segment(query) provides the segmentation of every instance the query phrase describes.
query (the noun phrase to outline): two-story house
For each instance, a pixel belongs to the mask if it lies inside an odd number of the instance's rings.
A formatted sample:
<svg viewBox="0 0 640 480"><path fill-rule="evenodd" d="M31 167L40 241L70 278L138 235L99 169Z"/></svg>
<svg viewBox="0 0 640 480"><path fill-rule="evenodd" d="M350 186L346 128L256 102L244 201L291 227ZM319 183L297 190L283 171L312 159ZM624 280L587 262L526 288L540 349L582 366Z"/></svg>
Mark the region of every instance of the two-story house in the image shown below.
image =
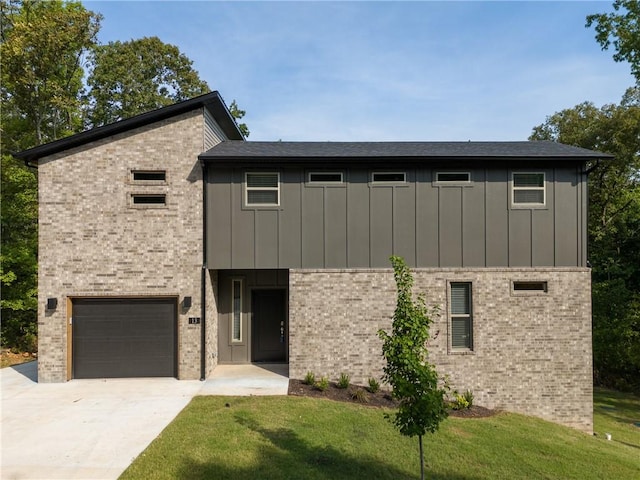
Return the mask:
<svg viewBox="0 0 640 480"><path fill-rule="evenodd" d="M414 272L416 293L423 294L428 304L440 310L432 329L430 359L456 390L472 390L478 404L533 415L588 431L592 430L592 384L590 274L587 264L587 163L608 155L550 142L245 142L219 94L215 92L22 152L18 156L39 170L39 382L60 382L75 378L171 376L183 379L207 378L219 363L287 362L291 378L301 378L309 371L334 378L344 371L357 383L381 376L383 363L377 330L389 328L395 304L395 287L389 256L402 255Z"/></svg>

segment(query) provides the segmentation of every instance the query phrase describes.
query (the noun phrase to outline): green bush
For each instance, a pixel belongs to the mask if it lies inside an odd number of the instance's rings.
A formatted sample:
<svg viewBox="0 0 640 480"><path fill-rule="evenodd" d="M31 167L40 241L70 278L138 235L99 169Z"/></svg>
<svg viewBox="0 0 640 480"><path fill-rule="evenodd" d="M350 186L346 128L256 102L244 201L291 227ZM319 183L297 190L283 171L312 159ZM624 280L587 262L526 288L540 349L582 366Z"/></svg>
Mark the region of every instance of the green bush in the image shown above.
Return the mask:
<svg viewBox="0 0 640 480"><path fill-rule="evenodd" d="M337 387L341 389L345 389L349 387L350 383L350 377L349 375L345 373L341 373L339 379L337 383Z"/></svg>
<svg viewBox="0 0 640 480"><path fill-rule="evenodd" d="M379 391L380 387L380 384L375 378L371 377L368 381L368 390L369 392L374 394Z"/></svg>
<svg viewBox="0 0 640 480"><path fill-rule="evenodd" d="M327 377L323 375L315 384L315 388L323 392L327 390L329 386L329 382Z"/></svg>
<svg viewBox="0 0 640 480"><path fill-rule="evenodd" d="M310 372L307 372L303 381L304 384L310 385L314 385L315 383L315 375L313 372L309 371Z"/></svg>

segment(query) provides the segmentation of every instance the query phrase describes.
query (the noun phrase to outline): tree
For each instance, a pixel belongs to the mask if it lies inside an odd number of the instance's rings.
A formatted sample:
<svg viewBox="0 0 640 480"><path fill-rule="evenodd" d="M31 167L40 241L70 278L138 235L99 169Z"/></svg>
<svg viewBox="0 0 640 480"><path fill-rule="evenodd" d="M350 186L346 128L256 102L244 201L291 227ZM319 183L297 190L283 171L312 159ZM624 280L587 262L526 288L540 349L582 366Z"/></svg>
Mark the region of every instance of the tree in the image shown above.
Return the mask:
<svg viewBox="0 0 640 480"><path fill-rule="evenodd" d="M0 233L2 237L2 245L0 255L0 279L2 286L2 297L0 301L2 320L1 336L3 345L12 346L28 351L34 351L37 328L36 318L37 296L37 182L35 175L12 157L8 155L2 155L1 175L2 181L1 198Z"/></svg>
<svg viewBox="0 0 640 480"><path fill-rule="evenodd" d="M420 453L421 478L424 479L424 457L422 437L428 432L434 433L438 429L440 422L447 417L444 388L439 387L439 378L434 366L428 362L427 342L429 338L429 329L432 322L422 296L415 303L412 298L413 277L402 257L391 256L397 290L397 302L394 314L391 334L381 330L377 333L383 342L382 353L386 361L383 379L393 387L392 395L399 400L399 408L394 415L389 417L402 435L411 437L418 436Z"/></svg>
<svg viewBox="0 0 640 480"><path fill-rule="evenodd" d="M595 25L597 41L605 51L612 45L615 50L613 57L616 62L629 61L632 73L635 77L637 84L640 85L640 3L636 0L615 0L613 4L614 12L588 15L586 21L587 28Z"/></svg>
<svg viewBox="0 0 640 480"><path fill-rule="evenodd" d="M2 112L3 152L21 150L77 132L82 128L80 97L84 72L82 63L86 53L95 43L101 17L85 9L80 2L43 1L27 0L20 2L2 0L2 42L0 50L2 61L0 93L3 106Z"/></svg>
<svg viewBox="0 0 640 480"><path fill-rule="evenodd" d="M619 105L608 105L598 108L588 101L552 115L533 130L530 140L549 140L605 152L615 156L614 160L588 164L589 212L588 225L589 259L593 269L593 314L594 362L596 381L612 386L632 385L640 380L640 316L637 309L640 304L640 86L627 90Z"/></svg>

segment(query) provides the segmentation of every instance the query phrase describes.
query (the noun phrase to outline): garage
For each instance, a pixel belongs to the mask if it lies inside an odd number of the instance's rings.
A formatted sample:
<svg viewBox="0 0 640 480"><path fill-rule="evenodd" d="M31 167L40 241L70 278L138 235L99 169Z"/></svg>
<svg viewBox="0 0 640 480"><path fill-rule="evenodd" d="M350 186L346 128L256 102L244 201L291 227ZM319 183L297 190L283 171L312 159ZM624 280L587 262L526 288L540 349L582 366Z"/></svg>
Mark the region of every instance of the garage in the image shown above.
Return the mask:
<svg viewBox="0 0 640 480"><path fill-rule="evenodd" d="M173 377L177 376L176 346L177 298L88 298L72 300L72 352L73 378Z"/></svg>

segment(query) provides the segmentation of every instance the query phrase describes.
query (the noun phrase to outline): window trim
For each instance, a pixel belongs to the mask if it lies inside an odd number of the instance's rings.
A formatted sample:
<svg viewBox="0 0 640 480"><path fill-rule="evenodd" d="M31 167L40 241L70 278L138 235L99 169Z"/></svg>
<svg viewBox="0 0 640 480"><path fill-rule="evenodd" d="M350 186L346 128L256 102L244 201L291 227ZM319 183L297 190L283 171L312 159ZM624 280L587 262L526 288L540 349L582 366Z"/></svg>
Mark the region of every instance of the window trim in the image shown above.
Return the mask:
<svg viewBox="0 0 640 480"><path fill-rule="evenodd" d="M513 280L511 283L511 294L514 296L543 296L548 294L549 290L549 284L548 280ZM542 288L517 288L520 287L532 287L534 286L539 286Z"/></svg>
<svg viewBox="0 0 640 480"><path fill-rule="evenodd" d="M307 183L311 185L326 185L335 186L344 184L344 173L341 171L308 171L307 174ZM340 180L312 180L312 175L340 175Z"/></svg>
<svg viewBox="0 0 640 480"><path fill-rule="evenodd" d="M244 283L242 278L231 278L231 310L229 330L229 340L231 345L240 345L244 344L243 314L244 292ZM235 322L236 318L235 301L235 288L236 284L239 284L239 305L240 311L238 312L239 318L238 339L235 335Z"/></svg>
<svg viewBox="0 0 640 480"><path fill-rule="evenodd" d="M132 183L140 185L167 185L167 170L163 169L154 170L152 169L136 169L134 168L130 170L130 179ZM136 178L136 174L162 174L164 178L160 179L146 179Z"/></svg>
<svg viewBox="0 0 640 480"><path fill-rule="evenodd" d="M470 171L435 171L435 177L434 184L437 186L470 186L472 183L472 176ZM454 174L458 175L463 174L467 174L467 180L442 180L438 177L441 175L448 175Z"/></svg>
<svg viewBox="0 0 640 480"><path fill-rule="evenodd" d="M512 171L510 184L511 188L511 204L512 208L542 208L546 207L547 193L547 189L546 172L542 171ZM542 175L542 186L530 187L524 187L520 186L516 187L515 182L515 175ZM516 191L542 191L543 195L543 199L541 203L535 202L516 202L515 195Z"/></svg>
<svg viewBox="0 0 640 480"><path fill-rule="evenodd" d="M449 281L448 284L447 294L449 302L448 309L448 324L450 333L448 343L449 353L456 354L466 354L474 352L474 314L473 301L474 297L473 292L473 281L458 280L453 281ZM468 298L469 312L464 314L453 313L452 287L457 284L463 284L468 286L467 295L468 293ZM453 337L453 319L467 319L469 324L469 337L468 346L460 347L454 346Z"/></svg>
<svg viewBox="0 0 640 480"><path fill-rule="evenodd" d="M371 171L370 182L373 185L403 185L407 183L407 171ZM400 180L376 180L376 175L402 175L404 179Z"/></svg>
<svg viewBox="0 0 640 480"><path fill-rule="evenodd" d="M167 201L167 193L129 193L129 206L132 208L144 209L147 208L166 208L168 204ZM160 202L136 202L136 199L143 199L146 198L160 198L163 200Z"/></svg>
<svg viewBox="0 0 640 480"><path fill-rule="evenodd" d="M281 203L281 193L280 188L281 184L280 177L280 172L276 171L246 171L244 174L244 206L252 208L258 208L265 207L270 208L275 207L279 207ZM277 187L250 187L248 184L248 176L253 174L270 175L277 175ZM277 203L249 203L249 191L277 191Z"/></svg>

